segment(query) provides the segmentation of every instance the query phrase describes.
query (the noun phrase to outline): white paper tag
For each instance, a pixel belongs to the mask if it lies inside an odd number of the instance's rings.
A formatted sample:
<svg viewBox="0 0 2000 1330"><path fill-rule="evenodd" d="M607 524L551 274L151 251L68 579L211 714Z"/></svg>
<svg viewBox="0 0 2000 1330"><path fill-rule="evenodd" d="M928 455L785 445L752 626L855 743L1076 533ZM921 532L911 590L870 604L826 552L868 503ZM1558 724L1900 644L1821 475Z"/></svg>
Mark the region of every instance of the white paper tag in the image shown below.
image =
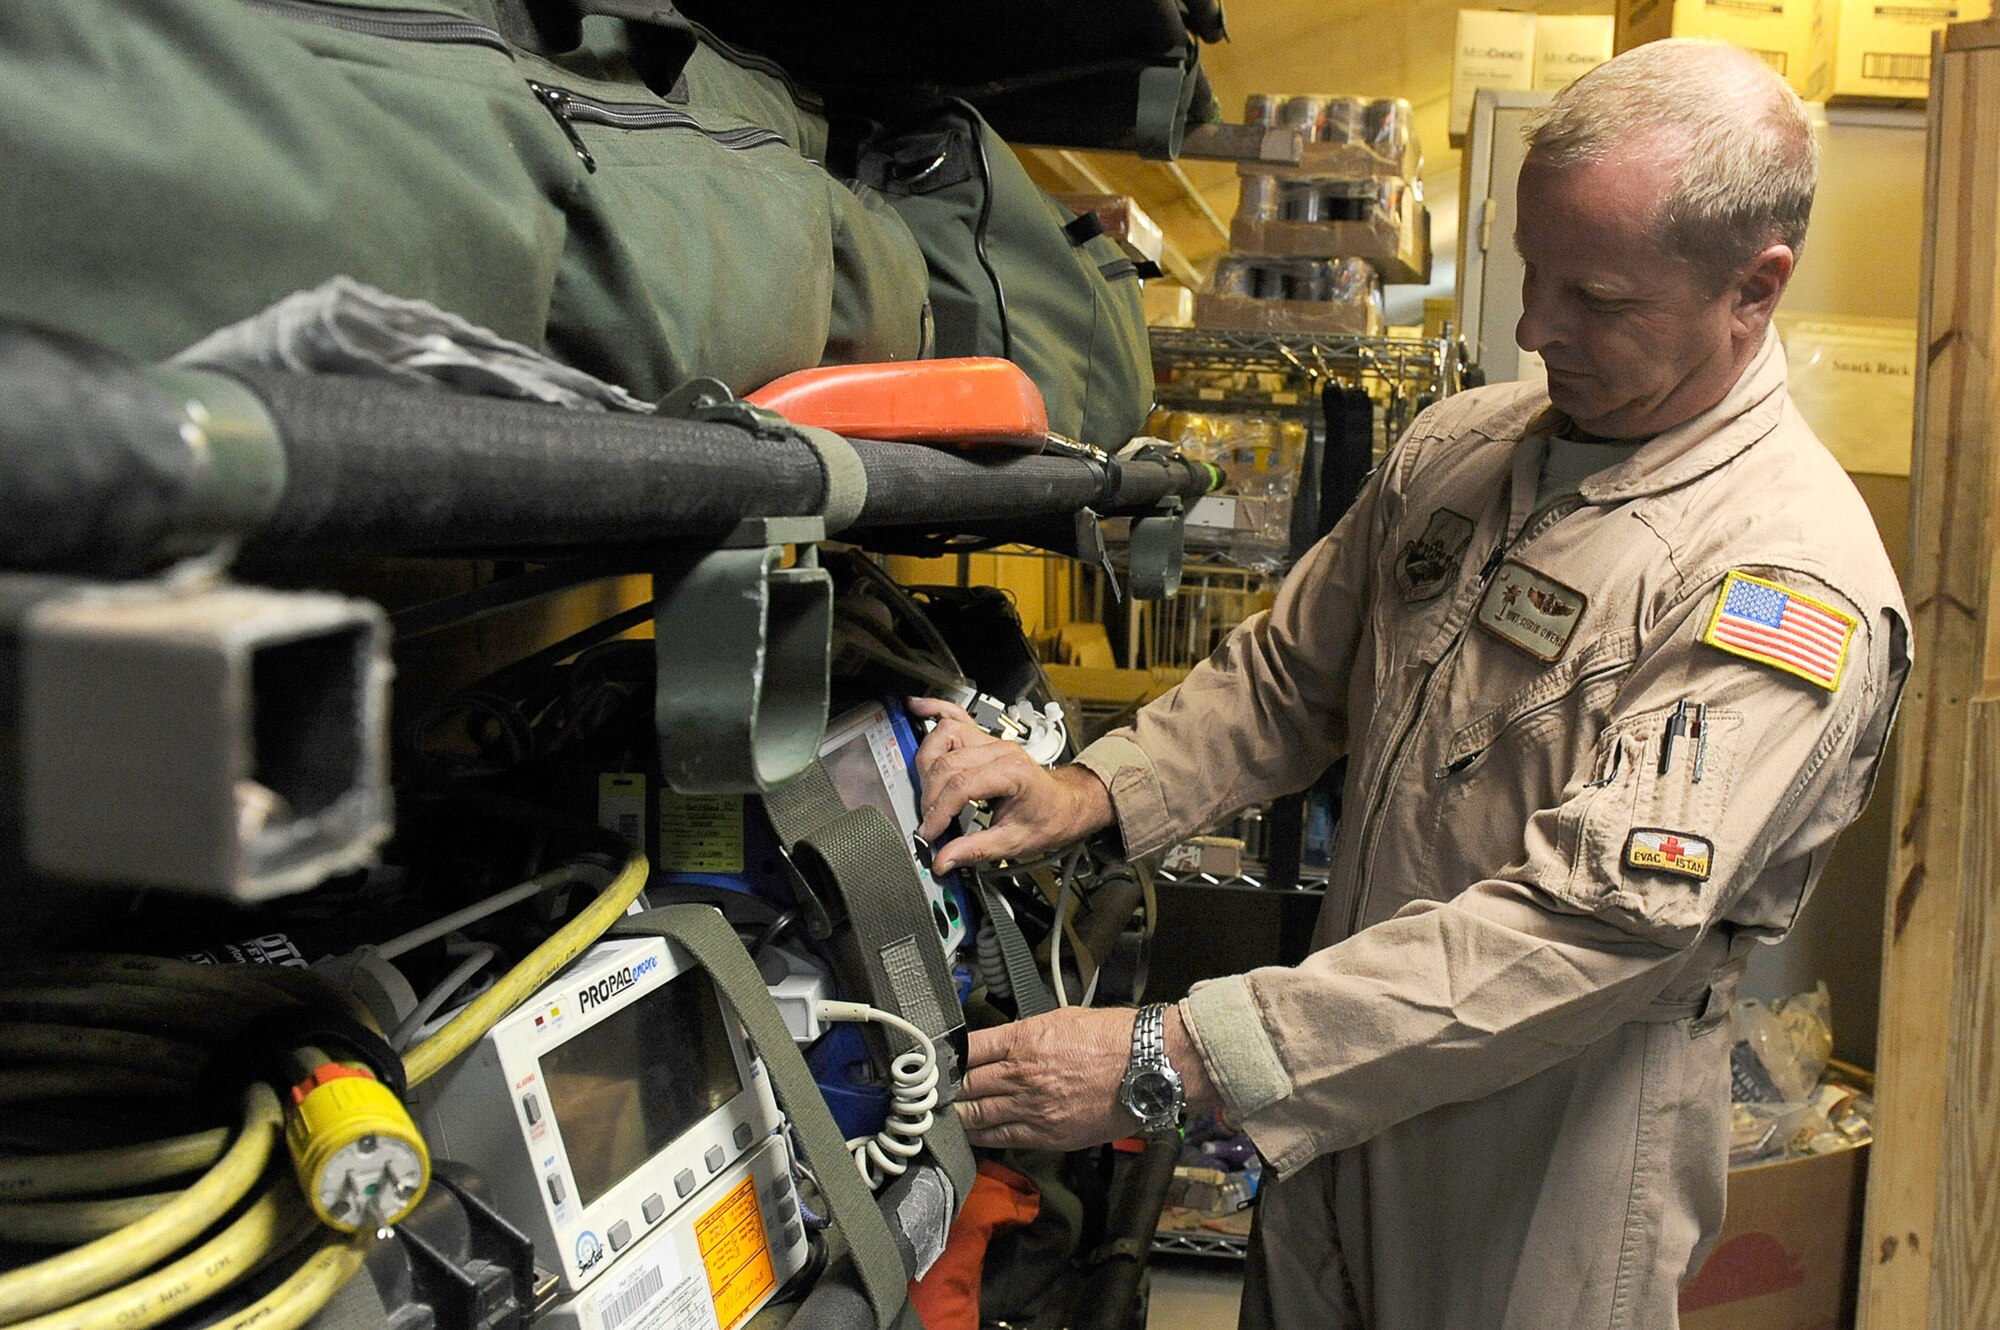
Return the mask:
<svg viewBox="0 0 2000 1330"><path fill-rule="evenodd" d="M601 1330L715 1330L717 1324L704 1279L683 1275L673 1239L669 1236L625 1257L613 1273L601 1280L594 1298Z"/></svg>
<svg viewBox="0 0 2000 1330"><path fill-rule="evenodd" d="M644 851L645 845L645 804L647 780L643 773L601 773L599 779L598 804L598 822L600 826L617 834L636 850Z"/></svg>

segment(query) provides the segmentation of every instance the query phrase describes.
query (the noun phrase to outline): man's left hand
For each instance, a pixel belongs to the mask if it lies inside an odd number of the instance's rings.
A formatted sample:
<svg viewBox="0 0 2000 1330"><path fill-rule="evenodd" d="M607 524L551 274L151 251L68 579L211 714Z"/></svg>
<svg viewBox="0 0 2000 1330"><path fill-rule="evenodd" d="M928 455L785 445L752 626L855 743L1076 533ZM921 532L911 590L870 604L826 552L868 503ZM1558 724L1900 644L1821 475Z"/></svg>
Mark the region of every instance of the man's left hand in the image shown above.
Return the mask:
<svg viewBox="0 0 2000 1330"><path fill-rule="evenodd" d="M1135 1013L1131 1008L1068 1008L1022 1021L969 1033L968 1069L956 1107L973 1144L992 1147L1074 1150L1125 1137L1139 1129L1136 1117L1117 1100L1129 1058ZM1207 1075L1180 1024L1177 1009L1168 1007L1168 1055L1183 1078L1191 1110L1200 1111L1212 1098Z"/></svg>

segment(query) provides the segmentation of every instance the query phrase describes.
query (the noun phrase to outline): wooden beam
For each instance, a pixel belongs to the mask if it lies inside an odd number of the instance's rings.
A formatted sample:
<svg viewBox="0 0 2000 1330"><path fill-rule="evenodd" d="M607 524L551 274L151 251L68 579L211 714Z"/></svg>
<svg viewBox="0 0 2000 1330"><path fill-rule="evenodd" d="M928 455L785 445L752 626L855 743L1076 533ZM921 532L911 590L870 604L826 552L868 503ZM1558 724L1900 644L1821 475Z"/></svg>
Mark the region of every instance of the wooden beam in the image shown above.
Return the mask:
<svg viewBox="0 0 2000 1330"><path fill-rule="evenodd" d="M2000 360L2000 275L1994 238L2000 231L2000 137L1979 128L2000 115L2000 48L1989 42L1946 43L1934 52L1927 185L1927 217L1913 476L1912 556L1907 591L1915 627L1917 663L1904 702L1894 793L1898 839L1892 856L1884 963L1875 1145L1871 1161L1859 1324L1862 1330L1959 1330L2000 1321L2000 1063Z"/></svg>
<svg viewBox="0 0 2000 1330"><path fill-rule="evenodd" d="M1179 162L1171 161L1159 164L1171 177L1179 188L1226 243L1231 235L1229 226L1193 182Z"/></svg>
<svg viewBox="0 0 2000 1330"><path fill-rule="evenodd" d="M1116 187L1077 152L1070 150L1040 148L1026 150L1047 170L1063 182L1065 188L1073 192L1124 195L1130 192ZM1169 277L1192 290L1201 290L1203 283L1199 271L1169 235L1163 239L1160 267ZM1160 221L1164 233L1165 223Z"/></svg>

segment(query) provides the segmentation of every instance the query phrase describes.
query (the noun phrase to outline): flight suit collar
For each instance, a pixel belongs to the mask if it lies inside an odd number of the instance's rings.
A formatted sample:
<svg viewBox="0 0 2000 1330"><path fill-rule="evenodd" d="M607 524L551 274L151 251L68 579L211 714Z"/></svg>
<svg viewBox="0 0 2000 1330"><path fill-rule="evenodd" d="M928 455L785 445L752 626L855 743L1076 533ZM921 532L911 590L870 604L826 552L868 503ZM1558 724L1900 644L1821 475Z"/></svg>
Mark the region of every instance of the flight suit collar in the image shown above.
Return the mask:
<svg viewBox="0 0 2000 1330"><path fill-rule="evenodd" d="M1719 467L1771 432L1781 418L1785 402L1786 358L1774 328L1768 328L1761 348L1726 396L1713 407L1690 420L1653 438L1625 461L1586 478L1578 488L1583 501L1599 505L1616 503L1665 491L1695 479ZM1536 475L1550 436L1560 436L1570 423L1566 415L1549 406L1533 420L1521 442L1521 453L1532 454ZM1517 466L1525 465L1527 458L1517 458Z"/></svg>

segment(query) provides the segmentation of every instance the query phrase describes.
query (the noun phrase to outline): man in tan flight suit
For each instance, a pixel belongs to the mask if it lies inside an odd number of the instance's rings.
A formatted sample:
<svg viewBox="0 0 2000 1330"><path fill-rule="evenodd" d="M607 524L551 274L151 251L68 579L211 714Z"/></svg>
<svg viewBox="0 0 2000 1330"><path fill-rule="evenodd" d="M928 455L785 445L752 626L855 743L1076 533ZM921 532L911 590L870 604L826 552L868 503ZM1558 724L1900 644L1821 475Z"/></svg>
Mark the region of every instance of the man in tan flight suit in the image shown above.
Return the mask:
<svg viewBox="0 0 2000 1330"><path fill-rule="evenodd" d="M930 833L972 798L993 801L994 825L946 848L939 865L1035 852L1116 823L1132 855L1160 850L1250 803L1306 786L1337 756L1349 757L1332 879L1309 959L1209 983L1165 1014L1165 1046L1195 1108L1219 1105L1269 1161L1245 1293L1245 1326L1452 1330L1673 1327L1677 1295L1721 1225L1728 1132L1728 1007L1750 946L1784 936L1845 826L1867 801L1910 658L1906 611L1866 507L1787 398L1785 359L1769 324L1803 240L1817 161L1802 106L1760 62L1728 47L1669 41L1630 52L1578 80L1532 128L1515 239L1527 266L1518 341L1546 361L1549 381L1467 391L1425 412L1371 478L1351 513L1293 570L1270 613L1247 622L1182 685L1051 774L944 708L919 757ZM1069 1148L1132 1130L1117 1096L1133 1033L1132 1012L1069 1010L975 1035L961 1111L976 1142Z"/></svg>

